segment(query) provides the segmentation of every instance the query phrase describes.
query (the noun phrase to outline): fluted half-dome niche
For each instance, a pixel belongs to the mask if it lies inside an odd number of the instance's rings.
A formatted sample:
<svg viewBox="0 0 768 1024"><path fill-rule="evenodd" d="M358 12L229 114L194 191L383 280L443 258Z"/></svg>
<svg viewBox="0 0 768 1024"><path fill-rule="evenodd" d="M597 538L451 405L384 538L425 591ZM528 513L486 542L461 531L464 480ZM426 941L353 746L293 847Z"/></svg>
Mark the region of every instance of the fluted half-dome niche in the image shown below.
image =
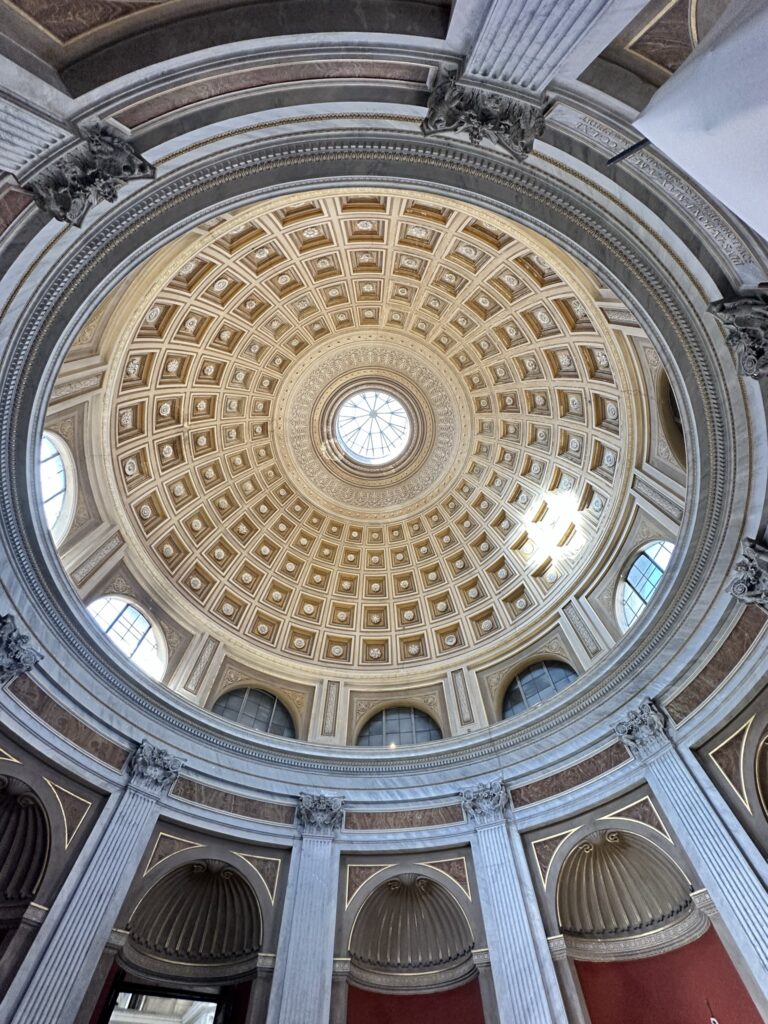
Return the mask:
<svg viewBox="0 0 768 1024"><path fill-rule="evenodd" d="M144 897L134 912L128 926L131 947L150 957L193 965L232 964L255 958L260 948L262 930L260 909L252 889L237 871L220 861L204 860L183 866L163 877Z"/></svg>
<svg viewBox="0 0 768 1024"><path fill-rule="evenodd" d="M440 884L420 875L409 873L390 879L378 887L365 903L355 923L350 940L350 955L358 980L371 972L391 973L431 971L433 976L445 968L455 977L455 969L471 961L473 938L469 924L457 902Z"/></svg>
<svg viewBox="0 0 768 1024"><path fill-rule="evenodd" d="M19 780L0 776L0 896L3 904L25 903L33 898L40 884L47 860L49 845L49 827L45 812L31 789Z"/></svg>
<svg viewBox="0 0 768 1024"><path fill-rule="evenodd" d="M653 843L629 832L599 831L590 836L569 854L560 873L558 885L558 914L563 933L574 936L600 938L638 933L670 921L691 907L691 886L678 867Z"/></svg>

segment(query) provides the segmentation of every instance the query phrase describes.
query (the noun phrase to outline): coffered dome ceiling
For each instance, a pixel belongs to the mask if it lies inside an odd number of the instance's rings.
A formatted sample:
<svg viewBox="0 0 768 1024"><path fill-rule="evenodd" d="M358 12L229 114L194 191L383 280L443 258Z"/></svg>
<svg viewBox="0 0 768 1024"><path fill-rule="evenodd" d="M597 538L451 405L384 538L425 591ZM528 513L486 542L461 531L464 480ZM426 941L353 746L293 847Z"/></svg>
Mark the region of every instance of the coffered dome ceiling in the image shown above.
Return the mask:
<svg viewBox="0 0 768 1024"><path fill-rule="evenodd" d="M572 259L527 229L464 204L420 193L347 189L267 201L216 220L184 237L139 269L101 317L99 345L109 364L100 396L104 447L112 456L89 467L148 589L187 625L210 632L263 665L309 662L359 669L426 664L438 659L471 660L521 645L558 617L563 602L603 573L630 507L629 479L643 449L644 387L622 324L636 324L630 312ZM404 409L410 433L402 453L382 465L360 463L339 441L336 414L346 399L365 390L385 392Z"/></svg>

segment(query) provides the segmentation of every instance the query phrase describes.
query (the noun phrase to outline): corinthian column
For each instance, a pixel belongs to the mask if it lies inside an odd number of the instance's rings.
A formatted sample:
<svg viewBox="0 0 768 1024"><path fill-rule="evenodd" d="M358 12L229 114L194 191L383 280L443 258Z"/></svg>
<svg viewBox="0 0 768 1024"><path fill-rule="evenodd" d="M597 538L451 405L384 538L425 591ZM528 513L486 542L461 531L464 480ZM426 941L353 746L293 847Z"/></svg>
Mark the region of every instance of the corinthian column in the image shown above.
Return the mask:
<svg viewBox="0 0 768 1024"><path fill-rule="evenodd" d="M504 1021L524 1021L539 1024L567 1024L567 1018L537 905L519 834L506 817L508 796L501 782L482 786L463 794L462 803L467 816L475 824L475 834L471 843L500 1019Z"/></svg>
<svg viewBox="0 0 768 1024"><path fill-rule="evenodd" d="M737 950L736 959L742 961L748 970L745 980L759 1005L768 1006L768 892L718 811L704 790L704 780L696 778L691 769L668 737L666 716L650 699L646 699L615 726L615 732L635 758L643 763L647 779L688 857L706 888Z"/></svg>
<svg viewBox="0 0 768 1024"><path fill-rule="evenodd" d="M279 942L267 1024L328 1024L330 1014L339 863L339 852L334 837L342 821L342 800L319 795L300 794L297 810L297 823L301 836L292 854L284 913Z"/></svg>
<svg viewBox="0 0 768 1024"><path fill-rule="evenodd" d="M178 776L183 763L144 741L133 754L128 765L129 778L126 788L111 798L104 812L106 822L98 833L89 837L77 864L56 900L18 975L0 1006L0 1021L4 1024L72 1024L120 908L127 895L156 821L158 802Z"/></svg>

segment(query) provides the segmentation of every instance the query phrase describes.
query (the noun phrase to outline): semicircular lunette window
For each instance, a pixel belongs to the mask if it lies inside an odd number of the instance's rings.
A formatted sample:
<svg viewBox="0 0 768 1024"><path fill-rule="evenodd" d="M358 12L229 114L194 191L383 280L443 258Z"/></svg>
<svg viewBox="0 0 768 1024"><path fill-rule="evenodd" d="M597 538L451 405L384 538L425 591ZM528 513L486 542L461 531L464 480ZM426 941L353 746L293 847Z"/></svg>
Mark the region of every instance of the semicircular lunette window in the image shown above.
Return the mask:
<svg viewBox="0 0 768 1024"><path fill-rule="evenodd" d="M411 436L411 422L407 411L399 400L387 392L373 389L356 392L349 396L339 407L336 417L336 435L342 449L352 460L364 465L384 465L390 463L405 451Z"/></svg>
<svg viewBox="0 0 768 1024"><path fill-rule="evenodd" d="M60 541L67 529L71 504L71 487L61 443L48 432L44 432L41 441L39 459L39 475L44 515L55 542Z"/></svg>
<svg viewBox="0 0 768 1024"><path fill-rule="evenodd" d="M100 628L115 646L139 668L154 680L161 680L168 662L163 647L164 647L154 627L140 610L120 596L105 596L92 601L88 606L88 610Z"/></svg>
<svg viewBox="0 0 768 1024"><path fill-rule="evenodd" d="M570 684L577 676L576 670L566 663L552 660L547 660L531 664L514 676L505 693L502 711L503 718L508 719L547 699Z"/></svg>
<svg viewBox="0 0 768 1024"><path fill-rule="evenodd" d="M442 733L436 722L427 714L417 709L409 707L389 707L373 716L363 727L357 739L357 746L386 747L394 748L405 745L413 745L442 739Z"/></svg>
<svg viewBox="0 0 768 1024"><path fill-rule="evenodd" d="M656 591L668 566L674 550L674 544L667 541L658 541L648 546L635 558L626 574L621 591L621 613L624 627L630 627L645 609Z"/></svg>
<svg viewBox="0 0 768 1024"><path fill-rule="evenodd" d="M285 706L272 694L254 687L244 687L229 691L220 697L211 708L212 712L241 725L274 735L295 739L295 727L290 714Z"/></svg>

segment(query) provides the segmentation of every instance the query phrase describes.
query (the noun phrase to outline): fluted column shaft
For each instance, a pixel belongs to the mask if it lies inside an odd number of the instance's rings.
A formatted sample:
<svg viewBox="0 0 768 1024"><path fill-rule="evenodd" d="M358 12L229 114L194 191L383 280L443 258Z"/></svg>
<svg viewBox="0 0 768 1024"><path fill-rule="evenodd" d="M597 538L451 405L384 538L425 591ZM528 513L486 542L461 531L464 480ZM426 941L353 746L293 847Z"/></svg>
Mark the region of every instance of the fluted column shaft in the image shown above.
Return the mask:
<svg viewBox="0 0 768 1024"><path fill-rule="evenodd" d="M534 1021L538 1024L567 1024L567 1018L537 905L519 834L502 815L507 796L501 786L492 789L499 806L493 808L484 800L486 789L464 796L464 807L475 822L476 831L471 843L500 1019L504 1021Z"/></svg>
<svg viewBox="0 0 768 1024"><path fill-rule="evenodd" d="M768 1008L768 890L700 782L667 735L668 722L665 713L647 698L616 727L616 732L636 759L643 763L648 782L695 870L707 889L725 927L731 936L749 976L745 978L753 996L764 1011Z"/></svg>
<svg viewBox="0 0 768 1024"><path fill-rule="evenodd" d="M279 943L267 1024L328 1024L331 1008L334 942L339 864L339 850L333 836L341 821L341 801L323 797L307 797L301 795L297 818L302 835L292 855L288 888L289 892Z"/></svg>
<svg viewBox="0 0 768 1024"><path fill-rule="evenodd" d="M129 890L156 821L158 799L178 772L180 764L163 752L143 744L133 759L131 781L116 801L110 818L95 847L83 852L89 858L70 891L65 887L28 955L31 971L22 971L10 988L0 1009L0 1023L12 1024L73 1024L82 999L121 906ZM150 767L151 775L146 774L147 753L156 760ZM143 758L137 768L137 756L140 752ZM165 767L156 762L165 759Z"/></svg>
<svg viewBox="0 0 768 1024"><path fill-rule="evenodd" d="M724 923L738 945L751 973L768 1000L768 893L676 749L671 744L646 763L648 782L703 883L707 888Z"/></svg>

